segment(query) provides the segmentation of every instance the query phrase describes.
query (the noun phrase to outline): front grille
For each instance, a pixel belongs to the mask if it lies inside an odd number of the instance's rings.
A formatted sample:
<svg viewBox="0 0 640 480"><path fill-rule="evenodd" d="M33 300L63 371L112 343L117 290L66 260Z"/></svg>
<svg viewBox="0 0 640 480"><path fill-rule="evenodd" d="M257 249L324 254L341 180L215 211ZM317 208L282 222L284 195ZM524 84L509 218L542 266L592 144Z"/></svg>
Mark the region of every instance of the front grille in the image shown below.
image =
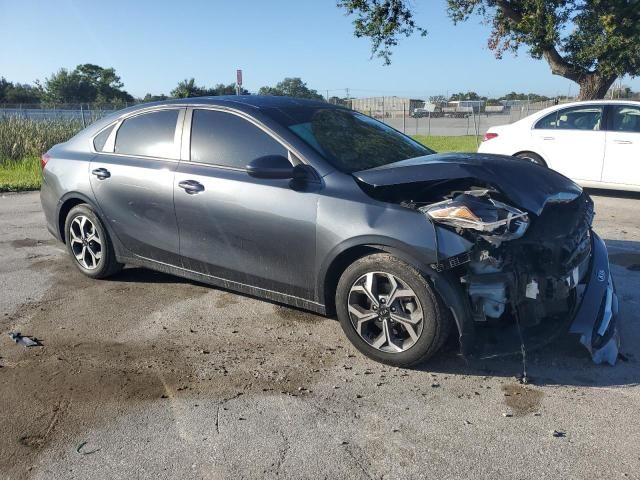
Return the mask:
<svg viewBox="0 0 640 480"><path fill-rule="evenodd" d="M558 275L563 275L578 265L590 254L591 244L590 231L594 215L593 201L584 193L579 197L571 202L563 203L553 203L546 205L540 216L531 219L531 225L523 238L517 241L520 248L524 249L524 254L531 259L532 266L538 271Z"/></svg>

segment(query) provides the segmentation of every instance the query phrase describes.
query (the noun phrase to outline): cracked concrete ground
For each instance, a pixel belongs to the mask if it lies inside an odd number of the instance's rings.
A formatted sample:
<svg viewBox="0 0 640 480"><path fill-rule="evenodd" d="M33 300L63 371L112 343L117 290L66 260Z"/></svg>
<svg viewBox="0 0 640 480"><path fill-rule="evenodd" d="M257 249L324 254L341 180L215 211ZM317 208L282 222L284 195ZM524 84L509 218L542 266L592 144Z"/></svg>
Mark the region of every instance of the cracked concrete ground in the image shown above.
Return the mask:
<svg viewBox="0 0 640 480"><path fill-rule="evenodd" d="M596 195L596 228L608 244L621 303L624 360L615 367L593 365L584 349L570 336L528 356L532 385L521 387L514 378L522 369L518 357L467 364L456 355L454 341L431 362L414 370L401 370L376 364L359 355L346 341L336 321L134 267L108 281L94 281L74 270L64 251L47 233L36 193L0 197L0 478L437 478L640 478L640 367L640 198L620 195ZM40 338L44 347L28 349L15 345L7 335L11 330Z"/></svg>

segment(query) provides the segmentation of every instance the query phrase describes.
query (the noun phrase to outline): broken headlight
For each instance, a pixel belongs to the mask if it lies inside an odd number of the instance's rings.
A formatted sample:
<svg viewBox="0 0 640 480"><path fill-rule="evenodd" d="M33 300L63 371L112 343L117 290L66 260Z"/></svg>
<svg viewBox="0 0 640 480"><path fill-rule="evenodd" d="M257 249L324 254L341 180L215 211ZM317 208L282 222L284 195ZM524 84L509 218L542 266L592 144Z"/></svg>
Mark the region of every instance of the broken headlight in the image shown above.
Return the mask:
<svg viewBox="0 0 640 480"><path fill-rule="evenodd" d="M528 214L518 209L491 198L488 190L473 190L456 195L454 198L419 208L422 212L430 217L433 221L455 227L459 229L469 229L479 232L483 238L491 242L496 240L503 241L521 237L525 232L529 224Z"/></svg>

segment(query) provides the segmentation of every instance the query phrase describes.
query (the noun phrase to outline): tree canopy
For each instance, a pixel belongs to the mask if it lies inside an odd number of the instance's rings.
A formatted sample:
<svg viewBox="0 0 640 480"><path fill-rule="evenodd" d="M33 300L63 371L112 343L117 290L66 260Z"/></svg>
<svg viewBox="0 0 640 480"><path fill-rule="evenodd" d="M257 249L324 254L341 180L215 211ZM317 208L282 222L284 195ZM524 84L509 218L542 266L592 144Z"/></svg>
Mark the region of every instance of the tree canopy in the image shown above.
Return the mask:
<svg viewBox="0 0 640 480"><path fill-rule="evenodd" d="M220 83L211 88L197 85L194 78L190 78L182 81L171 91L170 96L176 98L184 98L204 96L236 95L236 86L232 83L227 85ZM241 94L246 95L250 93L245 89L241 89Z"/></svg>
<svg viewBox="0 0 640 480"><path fill-rule="evenodd" d="M3 77L0 77L0 103L11 104L35 103L40 101L40 92L36 87L26 84L15 83L8 81Z"/></svg>
<svg viewBox="0 0 640 480"><path fill-rule="evenodd" d="M580 99L602 98L617 78L625 75L640 76L640 0L448 0L447 12L455 23L465 21L474 15L480 15L492 28L488 41L489 47L499 59L506 51L515 52L525 47L533 58L546 60L553 74L562 76L580 84ZM385 63L390 63L391 51L401 36L409 36L416 32L425 36L426 30L415 23L413 6L410 0L338 0L337 5L351 15L355 15L354 32L356 37L369 37L372 43L372 55L383 58Z"/></svg>
<svg viewBox="0 0 640 480"><path fill-rule="evenodd" d="M305 82L303 82L301 78L295 77L293 78L286 78L273 87L265 86L260 88L258 92L259 95L288 96L293 97L315 99L322 100L324 97L315 90L308 88Z"/></svg>
<svg viewBox="0 0 640 480"><path fill-rule="evenodd" d="M79 65L72 71L63 68L45 79L44 83L36 82L41 91L41 97L44 102L51 103L95 103L119 105L135 101L129 93L122 89L123 84L113 68L105 68L92 64Z"/></svg>

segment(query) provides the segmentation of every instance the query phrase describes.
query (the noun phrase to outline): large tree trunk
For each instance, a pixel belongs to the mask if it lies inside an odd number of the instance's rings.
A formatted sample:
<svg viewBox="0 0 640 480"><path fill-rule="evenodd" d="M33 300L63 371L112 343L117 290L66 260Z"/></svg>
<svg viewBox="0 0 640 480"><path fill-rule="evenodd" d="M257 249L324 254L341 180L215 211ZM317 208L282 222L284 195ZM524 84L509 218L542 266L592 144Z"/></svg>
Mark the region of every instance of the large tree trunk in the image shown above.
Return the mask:
<svg viewBox="0 0 640 480"><path fill-rule="evenodd" d="M604 76L596 71L592 72L571 64L562 57L554 46L549 46L543 52L543 56L551 68L552 74L561 76L578 83L580 87L579 100L591 100L602 99L618 77L616 76Z"/></svg>
<svg viewBox="0 0 640 480"><path fill-rule="evenodd" d="M576 81L580 85L579 100L595 100L604 98L609 89L613 84L617 77L615 76L604 77L596 73L592 73Z"/></svg>

